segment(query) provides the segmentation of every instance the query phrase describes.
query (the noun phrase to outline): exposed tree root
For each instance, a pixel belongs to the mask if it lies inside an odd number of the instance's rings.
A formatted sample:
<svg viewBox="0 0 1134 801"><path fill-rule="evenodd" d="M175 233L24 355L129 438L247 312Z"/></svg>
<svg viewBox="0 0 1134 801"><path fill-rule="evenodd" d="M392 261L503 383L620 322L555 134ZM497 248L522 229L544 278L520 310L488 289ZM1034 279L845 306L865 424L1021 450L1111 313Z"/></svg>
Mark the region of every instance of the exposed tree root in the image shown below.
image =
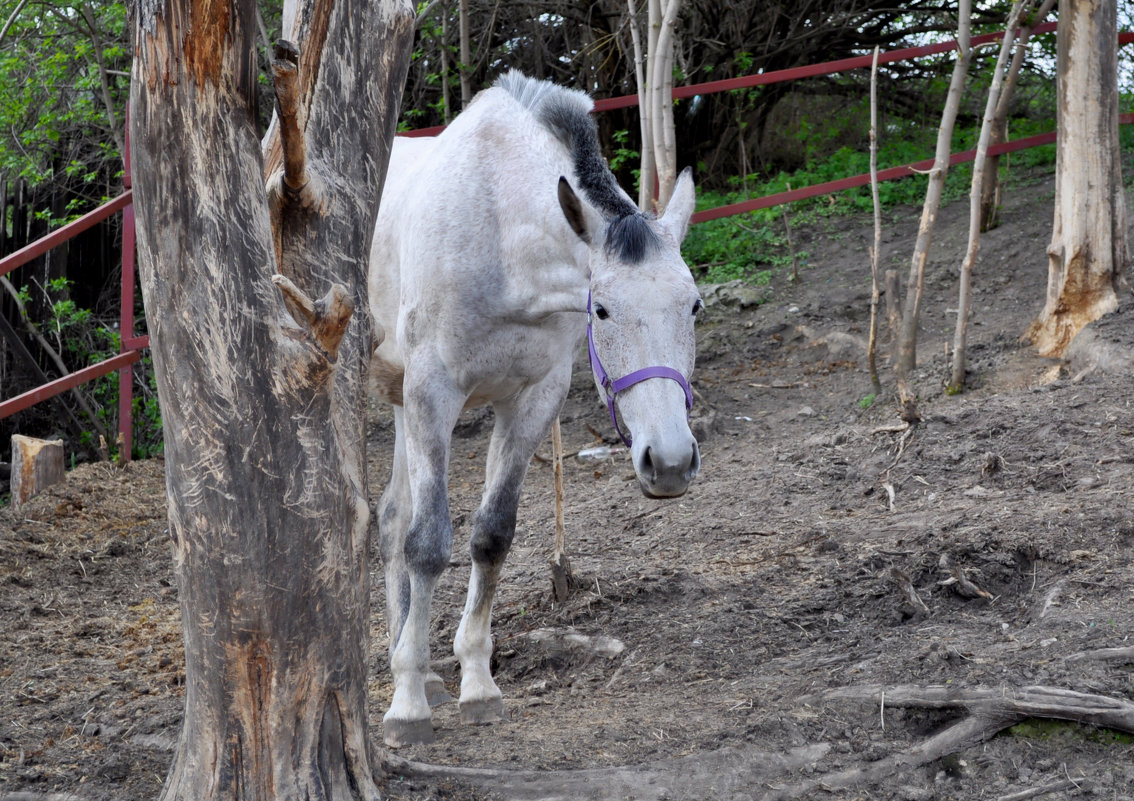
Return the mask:
<svg viewBox="0 0 1134 801"><path fill-rule="evenodd" d="M918 745L866 766L831 773L763 796L765 800L806 797L818 790L835 790L863 784L875 784L897 773L900 769L928 764L988 739L1006 728L1028 718L1048 718L1070 721L1134 733L1134 704L1124 700L1051 687L1035 686L1017 689L980 687L969 689L940 686L900 686L896 687L860 686L833 689L820 695L801 698L801 703L812 704L841 700L867 702L872 708L884 706L930 709L965 709L970 715ZM1053 791L1041 788L1042 793Z"/></svg>
<svg viewBox="0 0 1134 801"><path fill-rule="evenodd" d="M830 744L820 743L792 749L783 754L762 752L752 748L731 748L631 766L577 770L529 771L454 767L413 762L387 754L384 766L389 773L430 779L445 778L484 788L506 801L567 801L571 799L633 799L637 801L659 801L676 798L728 798L759 793L772 780L782 778L802 768L813 766L829 752Z"/></svg>
<svg viewBox="0 0 1134 801"><path fill-rule="evenodd" d="M1073 654L1066 657L1066 661L1117 661L1121 662L1134 663L1134 647L1106 648Z"/></svg>
<svg viewBox="0 0 1134 801"><path fill-rule="evenodd" d="M1012 793L1000 796L996 801L1023 801L1049 794L1083 786L1070 779L1066 779L1057 782Z"/></svg>
<svg viewBox="0 0 1134 801"><path fill-rule="evenodd" d="M1016 720L1002 717L993 718L982 715L974 715L961 721L914 747L863 767L857 767L825 774L817 778L794 785L778 788L761 796L762 801L773 801L777 799L813 798L817 790L831 791L848 788L862 784L875 784L897 773L900 769L924 765L983 741Z"/></svg>
<svg viewBox="0 0 1134 801"><path fill-rule="evenodd" d="M820 774L799 783L787 783L794 772L812 770L830 751L830 745L822 742L777 755L738 747L631 766L582 770L520 771L443 766L407 761L387 753L384 768L392 774L425 778L446 778L489 789L507 801L547 801L585 797L596 800L633 798L639 801L684 797L729 797L738 792L766 801L816 797L858 786L876 786L904 770L923 766L983 742L1008 727L1028 718L1054 718L1134 733L1134 702L1051 687L998 688L982 687L970 688L871 685L839 688L799 699L801 704L819 706L841 701L862 702L874 710L892 707L967 711L967 715L923 742L875 762ZM1000 801L1019 801L1086 785L1069 778L1063 781L1027 789L1001 797ZM1081 658L1118 659L1129 657L1131 649L1107 649L1086 654Z"/></svg>
<svg viewBox="0 0 1134 801"><path fill-rule="evenodd" d="M907 685L894 687L869 686L837 688L816 696L804 697L801 702L852 700L880 703L884 692L886 705L910 708L941 709L965 709L973 714L990 718L1009 717L1009 724L1031 717L1060 719L1134 733L1134 703L1121 699L1052 687L996 688L980 687L967 689L938 685L920 687Z"/></svg>

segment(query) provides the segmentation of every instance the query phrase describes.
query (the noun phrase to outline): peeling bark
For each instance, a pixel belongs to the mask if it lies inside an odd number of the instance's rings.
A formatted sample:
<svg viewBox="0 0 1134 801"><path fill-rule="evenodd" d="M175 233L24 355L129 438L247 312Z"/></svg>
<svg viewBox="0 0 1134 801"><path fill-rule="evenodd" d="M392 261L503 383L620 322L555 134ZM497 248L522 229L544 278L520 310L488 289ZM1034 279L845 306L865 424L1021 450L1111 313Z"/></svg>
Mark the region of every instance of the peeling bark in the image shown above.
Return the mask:
<svg viewBox="0 0 1134 801"><path fill-rule="evenodd" d="M1125 207L1119 155L1117 69L1117 4L1108 0L1073 0L1062 5L1057 40L1057 130L1055 210L1052 240L1047 250L1049 261L1047 293L1044 307L1025 334L1042 355L1059 357L1084 326L1117 308L1116 282L1129 261L1125 228Z"/></svg>
<svg viewBox="0 0 1134 801"><path fill-rule="evenodd" d="M374 338L368 315L351 312L365 306L366 262L408 60L414 16L408 3L392 0L357 7L320 0L294 4L293 36L303 49L295 76L301 160L326 183L333 202L269 203L262 149L254 128L255 4L249 0L165 0L141 3L135 15L137 54L131 100L139 263L164 426L172 551L180 593L186 656L185 720L162 799L378 799L367 735L366 664L369 604L364 419L365 373ZM276 132L266 151L278 153L281 174L284 149ZM335 58L320 61L321 50L334 44Z"/></svg>

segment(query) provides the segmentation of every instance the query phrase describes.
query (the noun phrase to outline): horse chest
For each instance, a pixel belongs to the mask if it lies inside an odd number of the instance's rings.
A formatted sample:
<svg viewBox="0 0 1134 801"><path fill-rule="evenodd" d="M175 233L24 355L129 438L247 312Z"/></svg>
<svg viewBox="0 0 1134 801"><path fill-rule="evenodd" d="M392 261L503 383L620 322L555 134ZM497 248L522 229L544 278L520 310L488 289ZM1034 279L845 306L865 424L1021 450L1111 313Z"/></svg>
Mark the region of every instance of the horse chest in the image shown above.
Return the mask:
<svg viewBox="0 0 1134 801"><path fill-rule="evenodd" d="M470 398L483 402L513 395L527 386L537 383L554 370L570 370L576 348L585 332L585 323L580 325L562 324L569 321L549 321L542 325L499 325L453 343L446 360L457 384L470 394Z"/></svg>

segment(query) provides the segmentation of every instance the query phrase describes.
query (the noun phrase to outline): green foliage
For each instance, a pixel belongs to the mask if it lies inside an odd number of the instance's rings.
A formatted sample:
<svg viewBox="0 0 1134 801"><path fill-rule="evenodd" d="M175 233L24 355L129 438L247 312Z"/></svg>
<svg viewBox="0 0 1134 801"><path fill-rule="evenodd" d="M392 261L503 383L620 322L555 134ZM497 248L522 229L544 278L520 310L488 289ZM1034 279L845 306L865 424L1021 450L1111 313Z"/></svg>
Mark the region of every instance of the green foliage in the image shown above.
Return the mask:
<svg viewBox="0 0 1134 801"><path fill-rule="evenodd" d="M398 126L398 131L406 131L444 121L455 112L457 108L445 109L443 85L448 84L450 97L459 104L460 94L460 49L458 45L445 40L445 27L442 23L443 15L453 13L450 9L443 7L430 12L422 21L411 57L411 67L418 75L422 86L434 99L419 105L405 105ZM448 66L443 74L441 70L440 48L445 50ZM429 2L416 2L416 13L420 15L430 6ZM455 19L449 22L449 29L457 29Z"/></svg>
<svg viewBox="0 0 1134 801"><path fill-rule="evenodd" d="M37 326L42 335L50 341L65 363L75 369L93 365L117 355L121 349L121 336L111 322L100 320L91 310L78 307L72 299L66 296L74 284L68 278L50 280L44 293L49 316ZM162 435L160 411L158 407L155 381L150 356L146 353L135 368L135 394L132 404L134 430L132 454L133 458L145 458L162 453ZM110 432L118 430L119 375L115 372L87 383L80 389L90 397L96 420L80 436L80 446L90 451L98 448L98 426ZM20 289L21 296L30 300L34 294L25 286ZM113 453L114 442L107 442Z"/></svg>
<svg viewBox="0 0 1134 801"><path fill-rule="evenodd" d="M121 158L116 141L122 141L130 61L126 3L116 2L59 5L42 1L29 3L19 12L0 47L0 177L25 179L32 188L50 182L62 183L79 197L70 202L60 223L78 213L85 197L87 206L113 194L118 186L110 186L121 172ZM16 8L17 0L0 0L0 21L7 19Z"/></svg>
<svg viewBox="0 0 1134 801"><path fill-rule="evenodd" d="M687 261L693 266L696 280L718 283L741 279L756 285L768 285L777 271L791 267L791 257L788 251L786 233L778 210L762 210L751 214L706 222L692 227L683 245L683 251ZM706 192L698 200L701 208L713 208L731 201L719 193ZM797 259L804 263L807 253L797 253Z"/></svg>
<svg viewBox="0 0 1134 801"><path fill-rule="evenodd" d="M876 399L875 393L870 393L859 400L858 404L864 411L872 407Z"/></svg>
<svg viewBox="0 0 1134 801"><path fill-rule="evenodd" d="M612 136L614 143L612 154L609 160L609 167L613 172L617 172L625 166L640 163L640 151L628 147L629 133L625 128L614 132ZM640 170L633 170L636 183L640 175Z"/></svg>
<svg viewBox="0 0 1134 801"><path fill-rule="evenodd" d="M791 264L781 206L694 225L682 249L698 280L716 283L739 278L757 284L765 284ZM702 191L697 206L703 210L797 189L869 172L869 152L842 146L823 158L817 155L825 150L820 143L837 134L843 122L804 123L798 131L810 157L802 168L769 176L752 175L730 179L731 188L724 192ZM936 131L909 124L894 123L879 142L878 164L880 169L933 158ZM873 203L868 185L792 203L788 211L793 223L824 217L871 211ZM904 205L919 206L924 202L928 179L924 174L879 183L879 201L885 210ZM1053 145L1012 153L1000 160L1000 169L1006 176L1012 169L1054 166L1055 151ZM971 164L960 164L949 168L942 199L946 203L967 197L971 182ZM1020 138L1054 129L1053 121L1024 119L1011 122L1009 138ZM951 149L956 152L974 148L980 130L975 125L956 129ZM1122 135L1134 146L1134 130L1125 130ZM802 265L806 263L806 252L795 254Z"/></svg>

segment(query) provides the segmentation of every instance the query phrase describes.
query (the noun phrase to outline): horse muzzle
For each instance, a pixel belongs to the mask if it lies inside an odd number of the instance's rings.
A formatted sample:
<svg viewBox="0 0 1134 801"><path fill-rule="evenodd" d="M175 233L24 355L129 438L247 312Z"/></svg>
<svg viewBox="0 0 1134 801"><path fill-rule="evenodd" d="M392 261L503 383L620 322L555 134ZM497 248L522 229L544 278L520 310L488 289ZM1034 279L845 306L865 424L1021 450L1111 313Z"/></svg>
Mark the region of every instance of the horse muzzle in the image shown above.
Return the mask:
<svg viewBox="0 0 1134 801"><path fill-rule="evenodd" d="M684 495L700 468L699 446L690 433L688 440L681 443L645 443L643 447L634 449L634 466L643 495L655 499L680 497Z"/></svg>

